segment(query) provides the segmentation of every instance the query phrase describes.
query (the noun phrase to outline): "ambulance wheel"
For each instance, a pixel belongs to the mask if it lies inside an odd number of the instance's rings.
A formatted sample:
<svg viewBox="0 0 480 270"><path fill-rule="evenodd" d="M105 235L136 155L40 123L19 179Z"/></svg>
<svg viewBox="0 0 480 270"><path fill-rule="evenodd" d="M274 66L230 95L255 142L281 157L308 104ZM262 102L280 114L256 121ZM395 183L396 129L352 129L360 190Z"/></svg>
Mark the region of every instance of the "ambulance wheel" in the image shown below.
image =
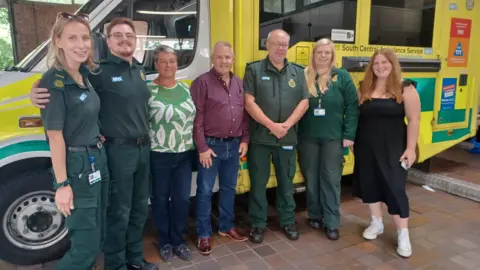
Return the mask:
<svg viewBox="0 0 480 270"><path fill-rule="evenodd" d="M0 258L10 263L20 265L30 265L43 263L60 258L65 253L69 246L68 232L65 226L65 219L62 214L57 211L54 199L55 194L52 188L52 176L47 170L39 171L29 172L7 180L3 179L0 183L0 218L1 223L0 238Z"/></svg>

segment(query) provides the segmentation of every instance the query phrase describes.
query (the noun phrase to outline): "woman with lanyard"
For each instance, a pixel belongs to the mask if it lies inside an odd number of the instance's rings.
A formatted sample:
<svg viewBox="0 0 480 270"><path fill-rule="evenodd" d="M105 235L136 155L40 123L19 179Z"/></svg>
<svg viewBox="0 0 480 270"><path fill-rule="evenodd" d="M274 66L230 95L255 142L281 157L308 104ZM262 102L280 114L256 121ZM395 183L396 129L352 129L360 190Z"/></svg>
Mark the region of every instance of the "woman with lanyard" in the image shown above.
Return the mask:
<svg viewBox="0 0 480 270"><path fill-rule="evenodd" d="M357 124L358 110L358 105L356 89L348 72L334 67L335 61L335 51L333 42L328 39L321 39L315 43L312 53L309 66L305 69L307 87L310 93L309 108L301 120L299 126L299 163L301 172L305 179L307 188L307 204L310 226L317 229L324 228L327 237L331 240L337 240L339 236L338 229L340 225L340 197L341 181L344 159L344 148L353 146Z"/></svg>
<svg viewBox="0 0 480 270"><path fill-rule="evenodd" d="M93 62L93 45L90 28L85 16L60 12L51 32L51 40L48 56L49 69L42 77L39 87L48 89L50 94L50 104L41 110L41 117L50 147L54 178L53 186L56 191L55 201L58 209L66 218L66 225L69 231L71 245L70 249L58 263L55 269L83 270L92 269L104 239L106 229L105 224L108 193L109 176L105 151L99 137L98 115L100 108L100 101L98 96L88 80L88 75L95 66Z"/></svg>
<svg viewBox="0 0 480 270"><path fill-rule="evenodd" d="M196 109L190 94L189 88L185 83L177 81L175 77L177 70L177 55L174 49L165 45L161 45L154 50L155 67L159 75L149 86L152 91L152 95L149 101L150 109L150 132L152 142L151 163L151 170L153 178L153 194L152 203L154 222L158 232L160 255L161 259L167 262L171 260L174 254L183 260L192 260L192 255L183 238L182 234L187 226L189 210L191 185L193 165L196 160L193 138L193 127Z"/></svg>

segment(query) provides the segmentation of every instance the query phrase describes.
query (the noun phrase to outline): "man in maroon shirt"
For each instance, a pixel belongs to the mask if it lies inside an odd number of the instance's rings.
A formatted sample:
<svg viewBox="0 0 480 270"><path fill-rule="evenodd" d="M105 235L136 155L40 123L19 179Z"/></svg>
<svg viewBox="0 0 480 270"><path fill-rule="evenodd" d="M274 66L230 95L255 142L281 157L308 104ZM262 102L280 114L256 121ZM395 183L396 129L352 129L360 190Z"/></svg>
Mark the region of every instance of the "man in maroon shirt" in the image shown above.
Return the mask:
<svg viewBox="0 0 480 270"><path fill-rule="evenodd" d="M199 239L197 245L200 254L207 255L211 253L210 237L212 232L210 219L212 190L217 176L219 176L219 234L230 238L235 241L247 241L247 237L240 234L233 225L234 215L234 204L240 158L246 155L248 148L249 135L248 130L248 116L244 107L244 99L243 82L231 72L234 56L232 46L226 42L218 42L214 47L212 56L213 68L193 81L191 87L191 93L197 111L194 123L193 137L199 153L199 162L197 180L196 203L196 227Z"/></svg>

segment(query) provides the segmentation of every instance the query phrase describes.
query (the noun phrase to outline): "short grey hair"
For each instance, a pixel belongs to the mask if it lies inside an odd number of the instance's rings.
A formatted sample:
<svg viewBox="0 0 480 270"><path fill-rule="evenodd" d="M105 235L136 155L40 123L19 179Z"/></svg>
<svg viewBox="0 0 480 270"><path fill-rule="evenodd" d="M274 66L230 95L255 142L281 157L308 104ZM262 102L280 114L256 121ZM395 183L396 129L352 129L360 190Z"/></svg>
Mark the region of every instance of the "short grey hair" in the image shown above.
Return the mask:
<svg viewBox="0 0 480 270"><path fill-rule="evenodd" d="M282 33L288 36L289 41L290 39L290 34L288 34L285 30L281 29L275 29L271 31L270 31L267 36L267 40L270 40L272 35L275 33Z"/></svg>
<svg viewBox="0 0 480 270"><path fill-rule="evenodd" d="M177 58L178 60L178 55L176 51L172 47L165 45L160 45L156 47L154 51L154 61L157 62L158 58L158 54L163 52L170 53L174 54Z"/></svg>
<svg viewBox="0 0 480 270"><path fill-rule="evenodd" d="M216 42L212 50L211 57L215 56L214 55L214 52L217 48L222 47L226 47L232 49L232 53L233 51L233 46L227 41L219 41L217 42Z"/></svg>

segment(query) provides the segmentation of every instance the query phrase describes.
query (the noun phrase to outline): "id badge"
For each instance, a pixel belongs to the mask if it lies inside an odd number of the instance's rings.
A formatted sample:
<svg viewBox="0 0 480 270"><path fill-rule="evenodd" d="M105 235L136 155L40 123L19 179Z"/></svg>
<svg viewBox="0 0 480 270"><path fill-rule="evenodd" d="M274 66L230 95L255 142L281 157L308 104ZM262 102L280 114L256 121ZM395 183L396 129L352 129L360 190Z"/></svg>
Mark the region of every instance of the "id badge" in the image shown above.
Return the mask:
<svg viewBox="0 0 480 270"><path fill-rule="evenodd" d="M293 150L293 146L282 146L282 149L287 150Z"/></svg>
<svg viewBox="0 0 480 270"><path fill-rule="evenodd" d="M101 179L101 175L99 170L98 170L93 173L89 174L89 181L90 185L91 185L100 181Z"/></svg>
<svg viewBox="0 0 480 270"><path fill-rule="evenodd" d="M326 114L326 113L325 109L321 108L315 108L314 111L314 116L325 116Z"/></svg>

